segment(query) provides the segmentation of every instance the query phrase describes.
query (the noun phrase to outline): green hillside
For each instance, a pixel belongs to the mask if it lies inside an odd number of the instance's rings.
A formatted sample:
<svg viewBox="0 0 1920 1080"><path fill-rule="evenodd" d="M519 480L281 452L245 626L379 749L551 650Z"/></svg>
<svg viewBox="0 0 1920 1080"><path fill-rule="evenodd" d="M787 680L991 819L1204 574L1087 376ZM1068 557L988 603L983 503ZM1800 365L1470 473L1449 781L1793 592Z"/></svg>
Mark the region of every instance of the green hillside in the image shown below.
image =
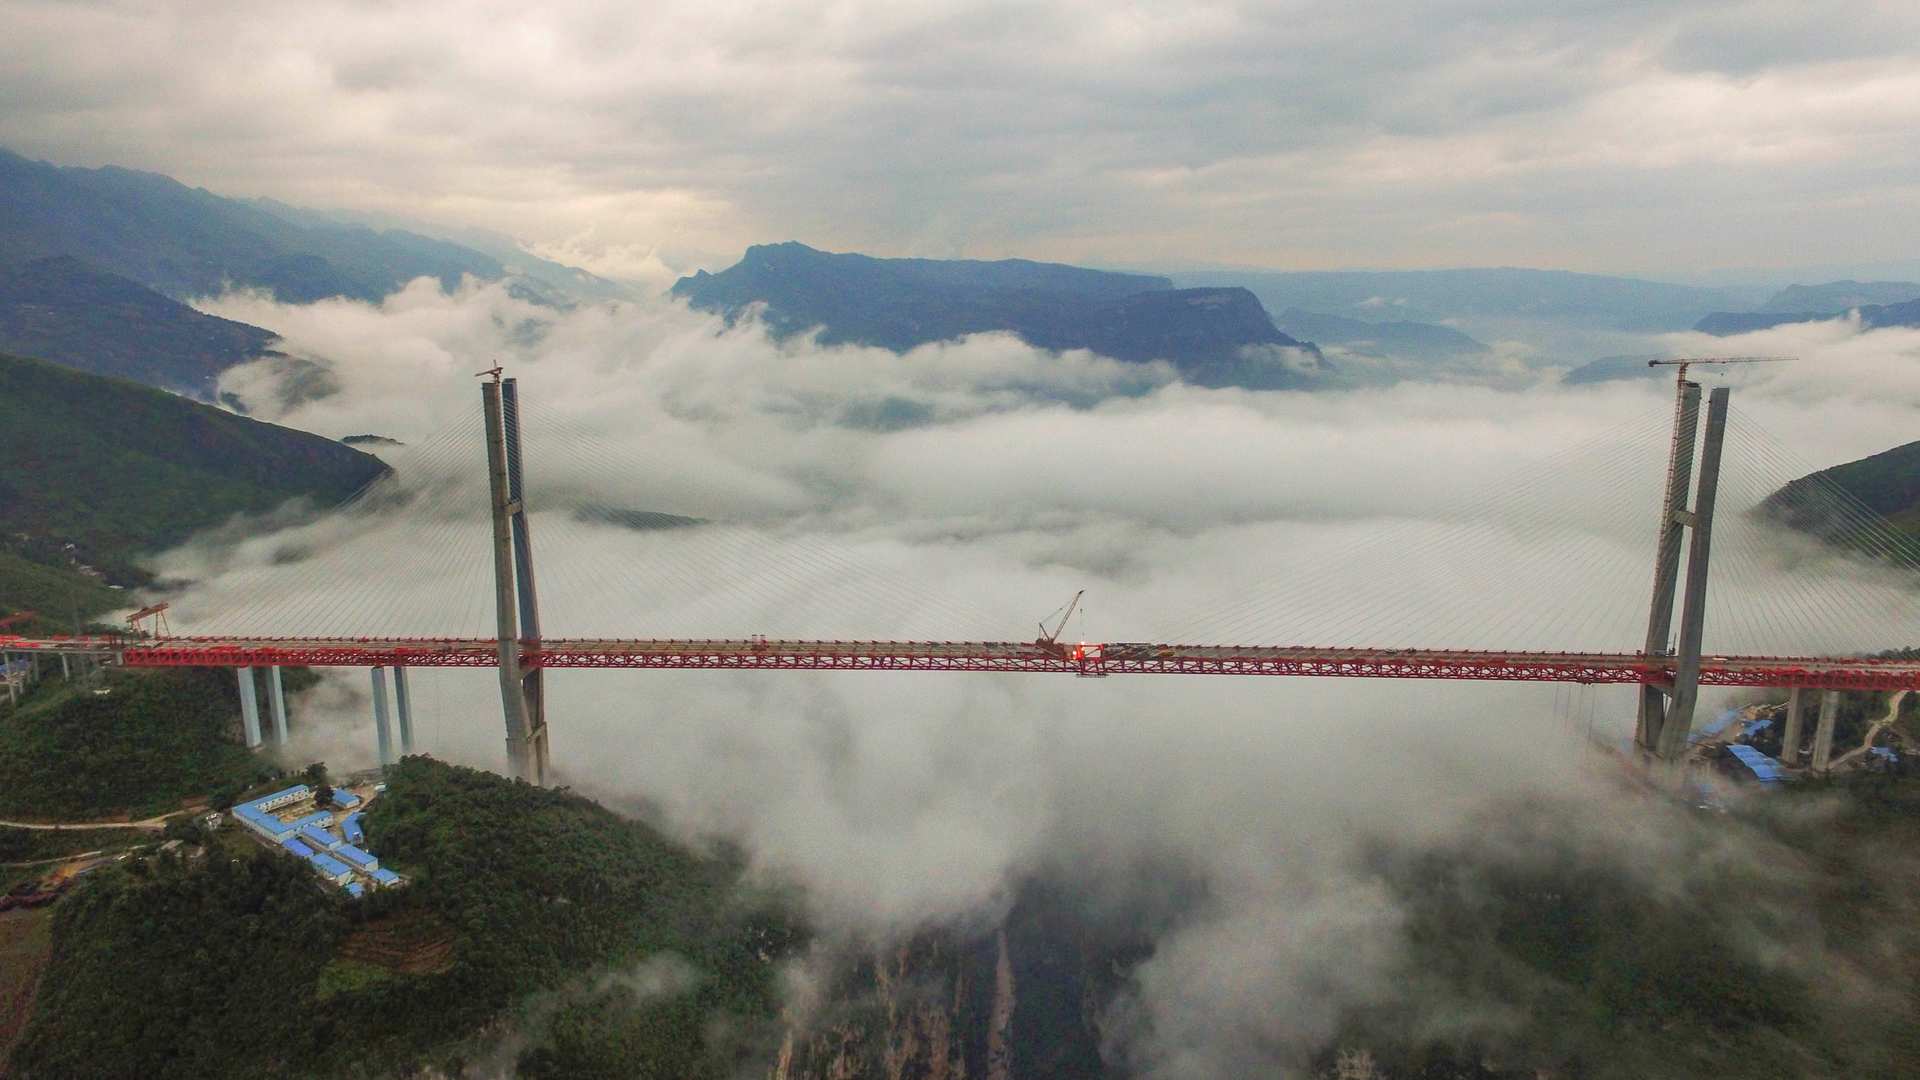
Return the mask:
<svg viewBox="0 0 1920 1080"><path fill-rule="evenodd" d="M736 1076L745 1033L772 1016L775 965L799 937L777 907L744 895L730 863L700 856L581 797L412 757L396 767L366 820L369 847L414 883L349 904L292 858L266 851L229 829L218 835L212 857L196 863L161 861L104 872L55 908L54 951L33 1019L11 1063L19 1077L125 1076L189 1078L406 1075L430 1065L446 1076L489 1057L536 1076ZM644 999L639 989L647 970L674 973Z"/></svg>
<svg viewBox="0 0 1920 1080"><path fill-rule="evenodd" d="M45 679L17 710L0 709L0 817L39 820L94 820L125 812L137 818L176 809L183 799L240 787L270 773L271 765L231 738L238 716L238 690L230 669L161 669L157 670L106 670L98 681L65 683L56 678ZM285 679L291 691L310 684L312 677L292 668Z"/></svg>
<svg viewBox="0 0 1920 1080"><path fill-rule="evenodd" d="M276 335L258 327L208 315L126 278L97 270L75 258L59 255L0 269L0 351L43 358L91 373L116 376L210 400L220 372L264 354Z"/></svg>
<svg viewBox="0 0 1920 1080"><path fill-rule="evenodd" d="M128 381L91 375L40 361L0 355L0 461L0 505L6 508L6 544L20 554L23 543L51 551L73 542L75 556L123 578L134 553L157 549L240 513L263 511L302 495L328 505L347 496L386 470L378 459L320 436L248 419ZM0 608L28 606L0 593Z"/></svg>
<svg viewBox="0 0 1920 1080"><path fill-rule="evenodd" d="M1879 555L1896 554L1920 565L1920 442L1913 442L1852 462L1829 468L1792 482L1770 496L1763 505L1763 511L1790 526L1839 543L1866 548ZM1857 516L1862 505L1906 537L1906 543L1896 552L1888 552L1886 543L1869 537L1848 517ZM1835 487L1846 496L1835 494Z"/></svg>

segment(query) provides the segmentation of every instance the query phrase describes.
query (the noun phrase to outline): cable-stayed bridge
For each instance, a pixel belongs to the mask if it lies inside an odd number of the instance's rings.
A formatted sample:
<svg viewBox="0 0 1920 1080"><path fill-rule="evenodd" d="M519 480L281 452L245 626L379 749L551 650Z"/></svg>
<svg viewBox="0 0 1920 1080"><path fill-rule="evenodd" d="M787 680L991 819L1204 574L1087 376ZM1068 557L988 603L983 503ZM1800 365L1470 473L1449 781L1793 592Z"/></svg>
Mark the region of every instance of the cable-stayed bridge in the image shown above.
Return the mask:
<svg viewBox="0 0 1920 1080"><path fill-rule="evenodd" d="M385 678L395 680L400 752L412 750L409 668L490 668L498 670L510 761L517 774L540 783L547 773L546 670L582 668L766 671L922 671L1128 675L1241 675L1615 684L1642 687L1637 740L1647 755L1672 759L1685 748L1698 687L1778 687L1799 690L1827 691L1823 715L1839 690L1920 690L1920 662L1846 647L1876 629L1888 645L1920 643L1914 588L1920 569L1909 542L1828 483L1769 494L1801 471L1762 439L1740 446L1760 467L1749 496L1769 496L1770 519L1714 535L1730 406L1723 387L1700 409L1701 387L1681 374L1670 424L1664 493L1645 508L1657 513L1650 603L1645 584L1567 600L1553 599L1585 572L1606 580L1646 572L1646 548L1607 543L1600 529L1556 534L1576 512L1563 489L1566 464L1607 449L1584 445L1542 464L1534 483L1496 482L1478 505L1458 507L1453 528L1415 538L1384 529L1332 554L1343 564L1364 565L1368 550L1385 557L1362 575L1295 573L1239 592L1194 632L1145 641L1075 641L1045 629L1030 640L813 640L803 636L553 636L543 633L515 380L494 378L482 391L487 481L456 463L403 493L375 484L337 518L430 523L408 550L414 560L383 571L330 564L316 553L351 536L316 534L257 568L258 581L180 636L0 637L7 654L97 656L125 666L218 666L238 668L249 744L263 741L254 669L267 669L274 731L285 740L282 665L370 667L382 761L393 757ZM730 593L806 622L850 589L888 611L908 607L936 625L982 625L965 603L935 601L909 566L889 579L868 563L819 544L578 499L567 517L541 519L543 534L566 538L584 528L628 528L662 558L569 558L542 562L540 583L572 596L627 597L632 612L666 611L660 581L681 581L696 595ZM492 633L345 633L341 626L389 626L391 613L419 607L405 589L408 578L436 579L435 568L490 568L466 593L462 626L490 607ZM1576 494L1652 492L1654 473L1644 452L1666 417L1606 436L1628 449ZM1511 562L1482 580L1449 573L1449 564L1516 537L1554 556L1536 575ZM1828 542L1797 541L1784 575L1768 538L1784 520L1827 525ZM1623 608L1646 623L1641 647L1604 650L1571 647L1617 636ZM1472 595L1494 595L1503 617L1492 626L1471 624ZM1709 614L1748 650L1706 649ZM597 488L631 487L636 464L612 461ZM1185 643L1228 640L1284 641L1321 627L1328 645ZM1752 598L1747 606L1709 603L1709 565L1722 595ZM1446 647L1450 635L1520 647ZM449 436L443 448L472 455L471 441ZM473 528L483 504L490 535ZM1519 501L1530 513L1496 515Z"/></svg>

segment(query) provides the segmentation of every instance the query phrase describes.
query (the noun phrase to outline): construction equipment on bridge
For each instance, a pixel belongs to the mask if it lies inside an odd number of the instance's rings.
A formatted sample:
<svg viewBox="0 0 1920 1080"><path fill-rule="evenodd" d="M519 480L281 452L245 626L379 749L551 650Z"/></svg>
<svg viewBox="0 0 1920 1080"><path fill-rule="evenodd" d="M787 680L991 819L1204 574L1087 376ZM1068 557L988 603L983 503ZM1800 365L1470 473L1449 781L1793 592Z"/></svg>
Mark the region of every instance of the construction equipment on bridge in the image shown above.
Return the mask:
<svg viewBox="0 0 1920 1080"><path fill-rule="evenodd" d="M127 616L125 620L132 634L156 638L168 636L170 629L167 622L166 613L170 606L168 602L163 601L143 608ZM141 626L143 621L152 620L151 628Z"/></svg>
<svg viewBox="0 0 1920 1080"><path fill-rule="evenodd" d="M1677 366L1677 381L1684 386L1689 367L1696 364L1708 364L1715 365L1789 362L1795 359L1791 357L1761 356L1729 356L1725 357L1700 357L1657 359L1647 361L1649 367L1667 366Z"/></svg>
<svg viewBox="0 0 1920 1080"><path fill-rule="evenodd" d="M1058 639L1076 610L1086 590L1081 589L1061 608L1050 614L1047 618L1052 618L1053 614L1060 614L1059 620L1051 632L1047 629L1046 620L1041 620L1038 625L1039 635L1034 644L1046 647L1058 647Z"/></svg>

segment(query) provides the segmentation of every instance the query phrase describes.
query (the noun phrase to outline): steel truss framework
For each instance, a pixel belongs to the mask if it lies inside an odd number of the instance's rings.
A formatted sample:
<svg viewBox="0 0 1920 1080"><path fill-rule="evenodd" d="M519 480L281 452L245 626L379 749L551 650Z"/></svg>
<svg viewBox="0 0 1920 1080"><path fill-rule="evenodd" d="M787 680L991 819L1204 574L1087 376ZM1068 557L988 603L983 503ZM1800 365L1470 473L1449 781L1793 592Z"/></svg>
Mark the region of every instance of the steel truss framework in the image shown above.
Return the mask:
<svg viewBox="0 0 1920 1080"><path fill-rule="evenodd" d="M1408 650L1290 646L1231 646L1142 643L1055 646L1017 642L788 641L752 638L735 640L557 639L526 643L525 664L531 668L817 671L945 671L1067 674L1090 677L1143 674L1280 676L1664 685L1673 677L1673 658L1631 653L1562 653L1468 650ZM6 651L103 654L126 666L384 666L496 668L500 651L494 638L248 638L184 637L136 639L105 637L25 638L0 635L0 648ZM1699 683L1716 686L1867 690L1920 690L1920 661L1870 658L1703 656Z"/></svg>

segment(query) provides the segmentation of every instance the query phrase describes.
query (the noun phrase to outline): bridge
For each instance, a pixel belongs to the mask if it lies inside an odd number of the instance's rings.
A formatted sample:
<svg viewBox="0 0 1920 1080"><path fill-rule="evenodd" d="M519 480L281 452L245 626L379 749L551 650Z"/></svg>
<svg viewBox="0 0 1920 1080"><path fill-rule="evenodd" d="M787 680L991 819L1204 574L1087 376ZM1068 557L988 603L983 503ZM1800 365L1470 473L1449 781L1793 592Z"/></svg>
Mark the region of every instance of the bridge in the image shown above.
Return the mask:
<svg viewBox="0 0 1920 1080"><path fill-rule="evenodd" d="M498 670L510 763L516 775L543 784L549 767L544 673L551 669L962 672L1054 674L1090 678L1144 675L1229 675L1631 685L1640 688L1636 743L1648 760L1673 762L1685 750L1699 687L1783 688L1792 691L1789 728L1798 731L1801 691L1822 691L1820 725L1830 733L1838 692L1843 690L1920 691L1920 661L1859 655L1717 655L1703 651L1708 575L1730 390L1721 386L1710 393L1703 439L1699 430L1701 387L1682 370L1677 383L1644 649L1628 652L1144 642L1069 642L1045 631L1033 641L825 641L748 636L725 639L572 638L543 636L524 480L517 383L496 373L483 387L495 636L308 636L216 635L0 637L0 651L11 656L88 657L130 667L227 667L239 670L243 718L250 746L263 742L254 671L266 668L275 735L286 739L285 707L278 672L285 665L371 668L380 760L394 759L385 673L395 680L401 753L412 752L412 726L406 672L413 668L485 668Z"/></svg>

